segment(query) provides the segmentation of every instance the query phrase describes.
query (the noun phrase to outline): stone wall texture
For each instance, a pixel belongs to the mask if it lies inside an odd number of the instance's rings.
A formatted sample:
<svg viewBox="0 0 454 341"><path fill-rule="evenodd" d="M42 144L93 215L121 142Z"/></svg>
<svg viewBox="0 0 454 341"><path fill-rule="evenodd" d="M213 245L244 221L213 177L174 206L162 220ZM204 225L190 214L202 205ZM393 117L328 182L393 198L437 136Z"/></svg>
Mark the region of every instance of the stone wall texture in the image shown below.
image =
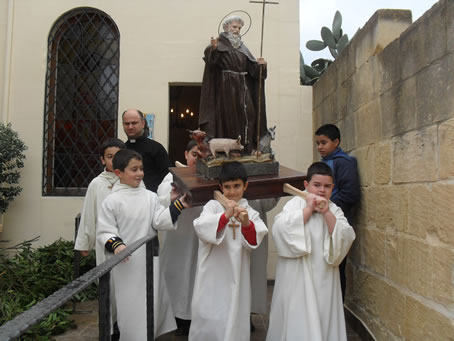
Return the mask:
<svg viewBox="0 0 454 341"><path fill-rule="evenodd" d="M357 211L355 228L357 237L349 256L346 307L362 321L377 340L454 340L454 0L442 0L437 3L417 21L412 23L411 12L403 10L378 10L355 36L347 47L313 88L313 128L329 122L339 126L342 138L341 146L357 158L362 186L362 199ZM314 159L320 158L314 149Z"/></svg>

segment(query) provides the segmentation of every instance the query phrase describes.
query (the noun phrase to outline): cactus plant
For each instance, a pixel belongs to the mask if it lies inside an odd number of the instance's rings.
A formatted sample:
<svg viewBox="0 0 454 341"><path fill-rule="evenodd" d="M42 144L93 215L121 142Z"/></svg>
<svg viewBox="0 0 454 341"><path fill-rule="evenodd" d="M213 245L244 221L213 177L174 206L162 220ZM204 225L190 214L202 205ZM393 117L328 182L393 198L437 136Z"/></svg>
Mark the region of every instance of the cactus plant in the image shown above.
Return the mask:
<svg viewBox="0 0 454 341"><path fill-rule="evenodd" d="M347 34L343 34L342 27L341 29L342 21L342 17L340 12L336 11L333 21L332 26L332 31L327 27L322 27L321 32L322 41L318 40L310 40L306 43L306 47L310 50L314 51L318 51L322 50L327 47L329 48L330 52L334 59L337 58L341 51L344 49L348 42L348 38Z"/></svg>
<svg viewBox="0 0 454 341"><path fill-rule="evenodd" d="M336 11L333 21L331 30L327 27L321 27L321 34L322 40L311 40L307 41L306 46L310 51L320 51L328 47L330 52L334 59L336 59L349 42L347 34L343 34L342 27L342 17L340 12ZM329 59L325 59L321 58L316 60L311 63L311 66L304 64L304 60L302 55L300 52L300 80L302 85L313 85L320 77L333 61Z"/></svg>

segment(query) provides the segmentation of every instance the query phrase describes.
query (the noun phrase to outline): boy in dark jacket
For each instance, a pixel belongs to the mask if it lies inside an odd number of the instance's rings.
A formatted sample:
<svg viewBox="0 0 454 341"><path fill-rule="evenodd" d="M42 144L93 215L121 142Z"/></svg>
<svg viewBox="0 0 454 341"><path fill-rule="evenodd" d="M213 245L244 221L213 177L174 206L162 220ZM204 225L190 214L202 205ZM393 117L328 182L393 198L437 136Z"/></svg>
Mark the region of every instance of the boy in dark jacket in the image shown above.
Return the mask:
<svg viewBox="0 0 454 341"><path fill-rule="evenodd" d="M330 124L326 124L317 129L315 133L315 139L318 150L322 158L322 161L329 165L334 174L334 180L335 186L332 192L330 200L342 209L350 225L353 225L353 218L352 207L359 201L360 195L360 188L357 165L357 161L354 157L347 154L339 147L341 138L339 129L334 125ZM344 299L346 282L345 276L346 256L339 267L340 271L342 294Z"/></svg>

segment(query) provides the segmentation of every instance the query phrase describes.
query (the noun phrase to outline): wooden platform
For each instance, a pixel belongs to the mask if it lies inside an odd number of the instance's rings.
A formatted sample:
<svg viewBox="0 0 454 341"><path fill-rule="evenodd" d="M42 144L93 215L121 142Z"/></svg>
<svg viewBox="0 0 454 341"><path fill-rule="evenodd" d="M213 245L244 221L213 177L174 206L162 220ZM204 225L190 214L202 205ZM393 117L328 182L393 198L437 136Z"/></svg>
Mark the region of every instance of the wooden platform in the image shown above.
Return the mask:
<svg viewBox="0 0 454 341"><path fill-rule="evenodd" d="M283 190L283 184L288 183L293 186L302 190L304 189L304 184L305 174L280 165L278 174L254 176L248 177L249 186L245 193L245 199L258 199L275 197L288 196ZM173 167L168 169L174 175L174 181L184 185L185 189L191 192L192 196L192 206L201 206L213 198L213 191L219 189L218 180L211 180L207 179L197 172L194 168L184 167Z"/></svg>

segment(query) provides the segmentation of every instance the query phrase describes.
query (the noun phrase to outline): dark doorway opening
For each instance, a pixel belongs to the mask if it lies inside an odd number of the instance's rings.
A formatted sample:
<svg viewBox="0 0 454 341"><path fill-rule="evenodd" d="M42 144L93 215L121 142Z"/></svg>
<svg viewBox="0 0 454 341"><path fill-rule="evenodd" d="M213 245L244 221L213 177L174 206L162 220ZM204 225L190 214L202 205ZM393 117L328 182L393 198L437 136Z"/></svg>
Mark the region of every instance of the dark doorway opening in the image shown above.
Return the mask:
<svg viewBox="0 0 454 341"><path fill-rule="evenodd" d="M186 146L190 139L188 130L198 129L200 95L201 91L201 84L187 83L173 83L169 85L169 150L168 150L170 159L173 166L176 160L186 164L184 153Z"/></svg>

